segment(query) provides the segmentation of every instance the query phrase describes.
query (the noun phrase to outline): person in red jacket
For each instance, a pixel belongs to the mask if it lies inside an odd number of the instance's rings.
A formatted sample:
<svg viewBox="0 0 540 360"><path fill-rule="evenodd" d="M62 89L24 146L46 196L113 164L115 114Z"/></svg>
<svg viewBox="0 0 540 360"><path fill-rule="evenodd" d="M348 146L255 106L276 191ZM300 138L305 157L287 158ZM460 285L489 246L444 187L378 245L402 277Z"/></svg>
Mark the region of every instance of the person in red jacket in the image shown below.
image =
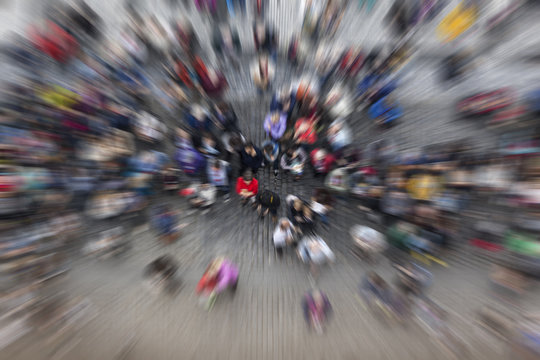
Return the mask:
<svg viewBox="0 0 540 360"><path fill-rule="evenodd" d="M313 167L315 175L324 175L328 173L331 169L336 160L334 156L325 149L321 148L317 148L312 150L310 154L311 163Z"/></svg>
<svg viewBox="0 0 540 360"><path fill-rule="evenodd" d="M243 176L237 179L236 190L237 193L241 198L244 206L247 202L254 203L255 199L255 195L257 195L258 191L258 183L257 179L254 179L253 176L252 171L249 169L244 172Z"/></svg>
<svg viewBox="0 0 540 360"><path fill-rule="evenodd" d="M31 30L31 37L37 49L43 52L55 60L61 63L65 63L75 55L78 45L74 37L72 36L55 23L51 21L47 21L46 26L43 31L39 31L36 27Z"/></svg>
<svg viewBox="0 0 540 360"><path fill-rule="evenodd" d="M301 118L296 121L294 128L295 128L294 133L294 142L298 144L306 144L311 145L317 141L317 134L316 129L318 118L314 117L307 118Z"/></svg>

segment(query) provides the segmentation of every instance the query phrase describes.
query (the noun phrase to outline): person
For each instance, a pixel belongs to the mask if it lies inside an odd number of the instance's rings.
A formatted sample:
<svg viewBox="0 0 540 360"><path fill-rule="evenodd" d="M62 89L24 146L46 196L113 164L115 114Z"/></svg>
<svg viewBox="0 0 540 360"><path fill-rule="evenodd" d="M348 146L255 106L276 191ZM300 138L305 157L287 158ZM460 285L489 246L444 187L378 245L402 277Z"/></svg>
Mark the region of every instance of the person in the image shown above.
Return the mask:
<svg viewBox="0 0 540 360"><path fill-rule="evenodd" d="M328 213L332 208L333 203L333 199L329 191L325 189L321 188L316 188L313 195L311 198L310 207L317 216L322 222L324 225L329 226Z"/></svg>
<svg viewBox="0 0 540 360"><path fill-rule="evenodd" d="M264 122L264 128L267 135L268 136L275 141L279 141L282 137L285 132L287 125L287 114L284 112L275 111L268 114L267 115Z"/></svg>
<svg viewBox="0 0 540 360"><path fill-rule="evenodd" d="M341 193L346 193L349 189L349 182L347 172L345 168L336 168L330 172L327 176L325 180L325 186L332 190Z"/></svg>
<svg viewBox="0 0 540 360"><path fill-rule="evenodd" d="M200 12L206 11L210 14L215 14L217 10L217 7L216 0L194 0L194 2L196 9Z"/></svg>
<svg viewBox="0 0 540 360"><path fill-rule="evenodd" d="M255 175L259 169L262 165L263 161L263 156L261 150L255 146L251 142L247 142L241 152L240 151L242 166L242 172L249 168Z"/></svg>
<svg viewBox="0 0 540 360"><path fill-rule="evenodd" d="M231 16L235 17L237 12L236 12L235 8L238 6L240 8L240 12L244 15L246 14L246 0L226 0L227 7L229 12Z"/></svg>
<svg viewBox="0 0 540 360"><path fill-rule="evenodd" d="M296 94L292 91L288 91L282 90L273 94L270 105L270 113L277 112L275 111L285 113L287 117L287 121L291 117L295 104L296 98Z"/></svg>
<svg viewBox="0 0 540 360"><path fill-rule="evenodd" d="M176 159L178 163L179 167L186 175L191 176L198 176L205 165L205 158L188 142L184 142L181 147L178 148L176 155Z"/></svg>
<svg viewBox="0 0 540 360"><path fill-rule="evenodd" d="M395 264L394 266L398 273L398 277L402 290L407 294L412 294L418 296L422 295L423 292L426 287L429 286L431 280L429 272L416 264L410 263L404 264Z"/></svg>
<svg viewBox="0 0 540 360"><path fill-rule="evenodd" d="M303 201L298 197L294 195L289 194L286 198L286 203L288 207L288 216L291 222L296 226L302 221L303 215Z"/></svg>
<svg viewBox="0 0 540 360"><path fill-rule="evenodd" d="M317 148L312 150L310 154L311 162L314 172L315 176L322 175L326 175L330 171L336 160L334 156L325 149L323 148Z"/></svg>
<svg viewBox="0 0 540 360"><path fill-rule="evenodd" d="M236 133L240 132L238 125L238 119L236 114L233 108L229 104L222 102L216 106L216 115L218 122L219 130L226 132L232 133Z"/></svg>
<svg viewBox="0 0 540 360"><path fill-rule="evenodd" d="M217 191L223 193L225 202L229 201L230 197L229 194L230 190L229 179L229 164L222 160L217 159L213 159L209 164L207 169L207 173L208 179L211 184L216 187Z"/></svg>
<svg viewBox="0 0 540 360"><path fill-rule="evenodd" d="M253 178L253 174L250 169L247 169L242 176L237 179L236 190L237 193L242 199L243 206L248 202L255 203L255 197L258 192L258 180Z"/></svg>
<svg viewBox="0 0 540 360"><path fill-rule="evenodd" d="M322 333L324 325L332 313L332 308L327 296L321 290L314 290L312 291L308 291L304 296L302 302L302 307L305 319L310 329L314 329L318 333Z"/></svg>
<svg viewBox="0 0 540 360"><path fill-rule="evenodd" d="M333 121L328 130L328 141L332 147L333 152L339 152L345 147L351 144L352 141L351 136L351 132L344 119L337 119Z"/></svg>
<svg viewBox="0 0 540 360"><path fill-rule="evenodd" d="M179 290L180 284L174 277L178 270L178 265L169 255L163 255L154 260L144 268L144 277L149 280L149 285L173 295Z"/></svg>
<svg viewBox="0 0 540 360"><path fill-rule="evenodd" d="M368 113L372 119L376 120L377 124L382 125L392 125L397 119L401 118L403 114L403 110L399 103L392 99L391 95L388 95L381 98L376 102L369 108Z"/></svg>
<svg viewBox="0 0 540 360"><path fill-rule="evenodd" d="M164 206L160 206L154 210L154 213L151 218L152 219L153 227L158 231L161 241L166 244L170 244L174 242L178 236L177 225L177 221L176 214L169 206L165 205Z"/></svg>
<svg viewBox="0 0 540 360"><path fill-rule="evenodd" d="M253 64L251 72L253 80L255 84L261 93L265 92L269 87L271 82L274 77L275 71L275 67L273 63L269 60L267 56L261 55L258 59L257 63Z"/></svg>
<svg viewBox="0 0 540 360"><path fill-rule="evenodd" d="M390 289L388 284L383 278L373 271L370 271L364 278L360 286L361 294L365 301L369 303L372 301L373 297L377 300L382 302L383 304L390 305L391 299Z"/></svg>
<svg viewBox="0 0 540 360"><path fill-rule="evenodd" d="M208 97L217 99L221 97L225 90L227 89L228 85L227 81L223 73L213 68L208 68L200 57L196 56L194 62L193 67L197 75L200 84L202 88Z"/></svg>
<svg viewBox="0 0 540 360"><path fill-rule="evenodd" d="M265 52L265 53L269 54L274 58L276 54L277 44L277 38L273 31L271 30L269 26L260 21L256 21L253 26L254 42L256 50L259 53Z"/></svg>
<svg viewBox="0 0 540 360"><path fill-rule="evenodd" d="M279 257L282 257L284 248L288 245L294 244L295 239L296 229L290 220L284 217L279 220L279 223L276 227L273 234L273 241L275 250Z"/></svg>
<svg viewBox="0 0 540 360"><path fill-rule="evenodd" d="M260 217L264 218L269 211L272 215L273 222L275 223L277 219L277 211L280 205L280 198L278 194L269 190L263 190L262 192L258 193L257 198L259 204L257 210Z"/></svg>
<svg viewBox="0 0 540 360"><path fill-rule="evenodd" d="M207 110L202 106L198 104L194 104L190 109L188 113L186 114L185 119L190 128L194 131L199 132L205 131L208 132L212 130L211 127L212 123L209 115Z"/></svg>
<svg viewBox="0 0 540 360"><path fill-rule="evenodd" d="M217 295L230 288L234 292L238 286L239 271L237 266L229 260L228 260L223 257L216 257L209 265L196 287L196 293L208 297L208 301L206 304L207 309L210 309L216 299Z"/></svg>
<svg viewBox="0 0 540 360"><path fill-rule="evenodd" d="M315 277L318 275L318 269L320 266L334 261L335 255L321 237L317 235L310 235L303 238L299 244L297 249L298 255L303 262L310 265L310 274Z"/></svg>
<svg viewBox="0 0 540 360"><path fill-rule="evenodd" d="M226 25L220 25L219 27L215 27L212 40L216 55L217 55L223 65L227 59L231 62L233 66L237 69L239 68L238 54L240 54L241 50L241 44L239 38L238 33Z"/></svg>
<svg viewBox="0 0 540 360"><path fill-rule="evenodd" d="M203 156L208 159L212 159L216 158L220 156L223 150L219 141L215 138L209 133L204 133L201 139L201 143L198 149Z"/></svg>
<svg viewBox="0 0 540 360"><path fill-rule="evenodd" d="M195 54L200 49L200 45L192 24L186 19L182 19L184 20L179 21L173 26L175 31L175 36L178 42L186 54Z"/></svg>
<svg viewBox="0 0 540 360"><path fill-rule="evenodd" d="M299 233L311 233L315 225L313 214L313 212L309 206L302 200L296 196L289 194L286 198L286 203L288 207L288 216L291 221L295 226Z"/></svg>
<svg viewBox="0 0 540 360"><path fill-rule="evenodd" d="M180 180L178 175L176 171L177 170L170 166L167 166L161 173L161 174L163 189L166 192L171 192L175 190L178 190L179 186L179 182Z"/></svg>
<svg viewBox="0 0 540 360"><path fill-rule="evenodd" d="M358 5L359 10L362 10L364 7L365 5L365 9L368 14L372 11L376 3L376 0L359 0Z"/></svg>
<svg viewBox="0 0 540 360"><path fill-rule="evenodd" d="M263 143L263 153L265 160L266 164L271 165L275 176L277 177L279 170L278 171L279 163L279 153L280 151L278 143L268 140Z"/></svg>
<svg viewBox="0 0 540 360"><path fill-rule="evenodd" d="M314 144L317 140L317 131L316 129L318 121L318 117L313 116L301 118L297 120L294 126L294 141L298 144L303 144L310 145Z"/></svg>
<svg viewBox="0 0 540 360"><path fill-rule="evenodd" d="M191 194L190 203L192 206L206 210L207 210L215 203L216 193L216 189L213 185L209 184L201 184L194 187L194 192Z"/></svg>
<svg viewBox="0 0 540 360"><path fill-rule="evenodd" d="M288 149L286 153L282 155L280 163L281 167L285 170L290 172L293 174L295 181L299 180L302 176L304 172L304 169L307 158L305 151L299 146L295 146Z"/></svg>

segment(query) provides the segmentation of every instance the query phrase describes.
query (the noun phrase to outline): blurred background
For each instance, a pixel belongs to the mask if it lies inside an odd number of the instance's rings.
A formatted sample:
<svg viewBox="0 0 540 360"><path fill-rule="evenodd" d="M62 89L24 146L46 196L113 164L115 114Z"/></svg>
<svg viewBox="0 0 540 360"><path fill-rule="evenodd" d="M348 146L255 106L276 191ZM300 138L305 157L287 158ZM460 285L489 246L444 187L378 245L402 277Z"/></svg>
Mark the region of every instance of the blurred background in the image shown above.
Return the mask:
<svg viewBox="0 0 540 360"><path fill-rule="evenodd" d="M0 359L462 359L540 359L540 122L539 2L522 0L26 0L0 2L0 284Z"/></svg>

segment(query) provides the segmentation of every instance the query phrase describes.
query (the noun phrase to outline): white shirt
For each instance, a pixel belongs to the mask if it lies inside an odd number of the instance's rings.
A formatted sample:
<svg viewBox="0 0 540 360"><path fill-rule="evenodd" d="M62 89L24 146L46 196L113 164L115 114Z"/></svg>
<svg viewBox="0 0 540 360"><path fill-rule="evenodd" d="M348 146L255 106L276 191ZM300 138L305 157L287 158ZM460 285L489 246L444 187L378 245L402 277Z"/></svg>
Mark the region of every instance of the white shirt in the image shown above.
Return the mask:
<svg viewBox="0 0 540 360"><path fill-rule="evenodd" d="M282 230L280 226L281 224L281 220L279 223L276 227L274 231L273 238L275 248L276 247L281 247L286 246L286 239L292 237L292 224L288 219L287 222L288 222L290 227L285 230Z"/></svg>

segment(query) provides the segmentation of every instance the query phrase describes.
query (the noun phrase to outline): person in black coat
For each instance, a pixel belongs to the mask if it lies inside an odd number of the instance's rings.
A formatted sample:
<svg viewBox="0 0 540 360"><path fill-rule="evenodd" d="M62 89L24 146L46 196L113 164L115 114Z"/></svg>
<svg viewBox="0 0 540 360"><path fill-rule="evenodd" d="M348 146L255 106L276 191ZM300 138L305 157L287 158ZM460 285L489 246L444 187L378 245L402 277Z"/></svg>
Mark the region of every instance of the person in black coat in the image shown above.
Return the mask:
<svg viewBox="0 0 540 360"><path fill-rule="evenodd" d="M249 141L240 152L242 167L242 172L249 168L255 175L259 169L262 165L263 161L263 154L261 150L255 146Z"/></svg>
<svg viewBox="0 0 540 360"><path fill-rule="evenodd" d="M272 215L273 222L276 223L277 221L277 212L279 208L280 204L280 198L278 194L269 190L264 190L257 195L258 205L257 210L260 217L263 218L270 212Z"/></svg>

